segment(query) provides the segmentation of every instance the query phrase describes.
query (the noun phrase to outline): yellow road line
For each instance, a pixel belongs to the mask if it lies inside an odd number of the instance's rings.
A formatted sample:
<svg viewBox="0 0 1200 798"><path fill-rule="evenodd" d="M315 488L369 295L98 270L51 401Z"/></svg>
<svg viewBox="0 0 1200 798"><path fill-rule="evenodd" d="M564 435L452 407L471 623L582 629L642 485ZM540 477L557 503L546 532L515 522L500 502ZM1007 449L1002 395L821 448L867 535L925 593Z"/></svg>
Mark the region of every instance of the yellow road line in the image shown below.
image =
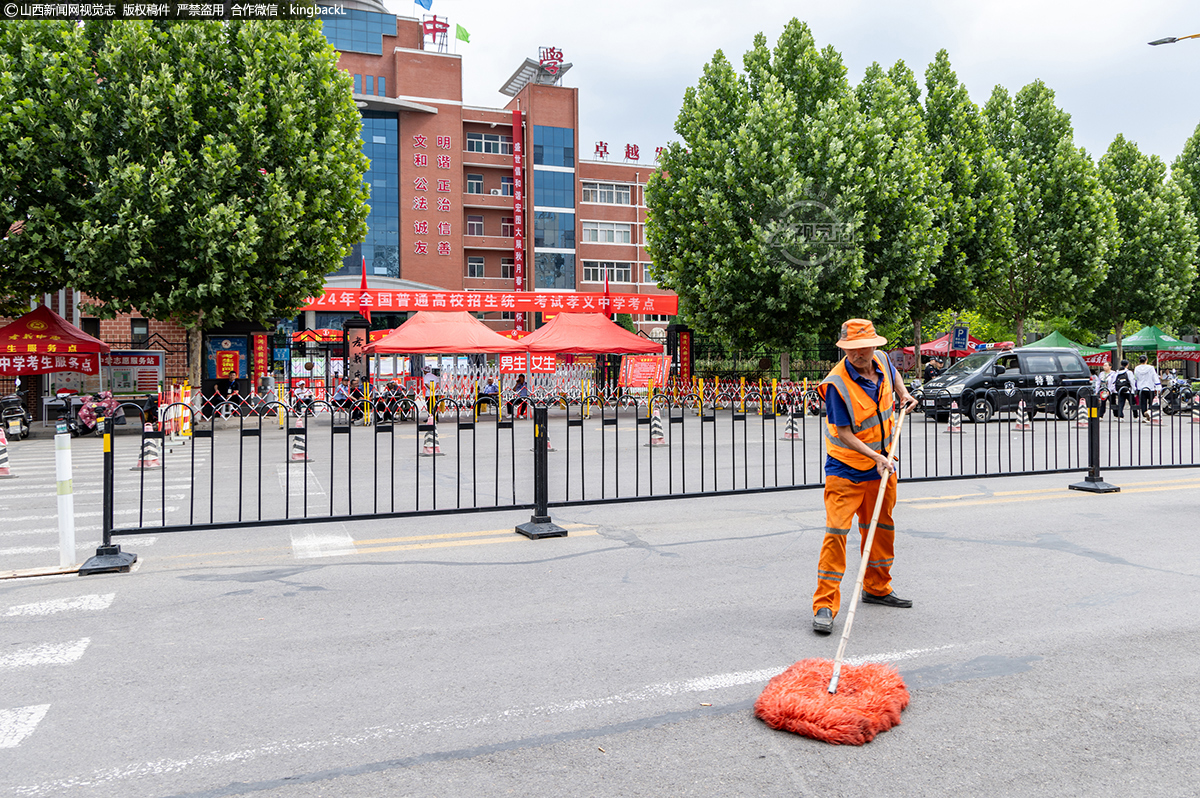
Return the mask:
<svg viewBox="0 0 1200 798"><path fill-rule="evenodd" d="M498 536L514 534L514 530L510 527L505 529L483 530L397 537L391 538L355 540L356 546L369 546L382 544L415 542L421 541L443 540L471 537ZM562 527L570 532L575 530L594 529L594 526L581 524L563 524Z"/></svg>
<svg viewBox="0 0 1200 798"><path fill-rule="evenodd" d="M935 499L930 503L918 503L925 500L910 500L914 502L908 505L910 509L943 509L947 507L964 507L1034 501L1054 498L1083 497L1084 493L1061 488L1050 491L1028 492L1035 495L1028 495L1018 498L984 498L974 501L961 501L939 502ZM1118 496L1129 493L1156 492L1200 488L1200 482L1191 481L1171 484L1147 483L1152 487L1144 487L1137 485L1122 488L1121 492L1104 495Z"/></svg>
<svg viewBox="0 0 1200 798"><path fill-rule="evenodd" d="M525 542L529 540L514 531L507 531L503 537L489 537L464 540L445 540L389 546L365 548L358 548L356 553L376 553L424 549L443 548L493 544ZM571 533L570 537L597 536L598 532L593 530L575 532Z"/></svg>

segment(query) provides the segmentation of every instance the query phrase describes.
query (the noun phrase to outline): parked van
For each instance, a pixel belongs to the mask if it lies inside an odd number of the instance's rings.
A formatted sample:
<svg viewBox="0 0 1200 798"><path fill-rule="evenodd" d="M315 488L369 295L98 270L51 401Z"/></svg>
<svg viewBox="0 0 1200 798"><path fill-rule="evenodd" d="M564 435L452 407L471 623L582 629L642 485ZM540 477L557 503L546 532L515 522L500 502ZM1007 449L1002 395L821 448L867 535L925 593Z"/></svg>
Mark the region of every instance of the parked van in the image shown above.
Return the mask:
<svg viewBox="0 0 1200 798"><path fill-rule="evenodd" d="M973 421L984 424L1000 411L1015 411L1021 398L1025 399L1027 412L1031 417L1037 412L1053 412L1061 419L1072 419L1078 412L1078 390L1090 385L1090 371L1079 352L1069 348L1020 348L1009 350L976 352L954 363L943 373L923 386L922 409L928 417L948 415L953 401Z"/></svg>

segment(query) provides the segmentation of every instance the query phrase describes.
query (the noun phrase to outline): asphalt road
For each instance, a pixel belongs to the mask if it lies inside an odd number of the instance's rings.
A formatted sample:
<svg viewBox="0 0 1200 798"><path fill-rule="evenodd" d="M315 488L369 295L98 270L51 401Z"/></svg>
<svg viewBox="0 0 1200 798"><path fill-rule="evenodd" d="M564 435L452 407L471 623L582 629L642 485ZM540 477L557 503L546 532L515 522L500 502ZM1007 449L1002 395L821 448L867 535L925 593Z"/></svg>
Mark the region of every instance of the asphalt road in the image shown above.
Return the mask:
<svg viewBox="0 0 1200 798"><path fill-rule="evenodd" d="M911 611L865 606L859 610L847 656L895 662L913 695L901 725L861 748L835 747L765 727L749 709L768 679L799 658L834 656L838 638L812 635L809 604L824 519L819 490L566 508L553 514L571 536L532 542L511 532L528 514L511 512L305 526L218 530L122 540L140 559L132 574L0 580L0 794L23 796L669 796L1194 795L1200 772L1199 634L1200 552L1194 541L1200 469L1119 472L1120 494L1095 495L1066 490L1067 475L903 484L897 518L896 591L917 603Z"/></svg>

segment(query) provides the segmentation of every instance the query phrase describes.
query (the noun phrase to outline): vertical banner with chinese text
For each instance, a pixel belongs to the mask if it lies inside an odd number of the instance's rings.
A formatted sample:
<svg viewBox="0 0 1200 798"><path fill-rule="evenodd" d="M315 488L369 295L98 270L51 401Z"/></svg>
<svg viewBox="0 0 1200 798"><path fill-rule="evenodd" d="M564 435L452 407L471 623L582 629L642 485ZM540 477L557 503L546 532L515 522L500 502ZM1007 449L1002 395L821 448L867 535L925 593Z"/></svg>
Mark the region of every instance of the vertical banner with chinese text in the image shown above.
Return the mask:
<svg viewBox="0 0 1200 798"><path fill-rule="evenodd" d="M268 335L264 334L252 334L253 372L252 377L254 386L260 384L263 376L271 370L271 352Z"/></svg>
<svg viewBox="0 0 1200 798"><path fill-rule="evenodd" d="M524 234L525 230L524 193L524 141L522 119L522 112L514 109L513 116L512 149L513 153L514 235L514 278L516 291L525 291ZM515 330L525 330L524 313L517 313L515 319Z"/></svg>

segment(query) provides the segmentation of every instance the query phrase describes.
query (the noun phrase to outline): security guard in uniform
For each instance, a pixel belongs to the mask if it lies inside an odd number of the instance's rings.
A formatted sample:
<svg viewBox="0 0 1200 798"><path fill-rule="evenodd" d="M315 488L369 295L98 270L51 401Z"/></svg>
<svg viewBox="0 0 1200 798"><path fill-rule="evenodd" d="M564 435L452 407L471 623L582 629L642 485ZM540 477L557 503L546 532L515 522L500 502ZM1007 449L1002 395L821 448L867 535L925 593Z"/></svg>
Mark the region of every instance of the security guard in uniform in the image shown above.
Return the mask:
<svg viewBox="0 0 1200 798"><path fill-rule="evenodd" d="M863 602L906 608L913 604L892 592L890 569L893 561L894 531L892 512L896 500L894 480L881 478L896 470L887 457L895 421L894 406L898 397L902 412L910 412L917 404L885 355L876 354L876 348L887 343L868 320L852 319L843 324L837 345L846 354L817 388L826 404L826 437L827 447L825 500L826 512L826 532L821 549L813 607L813 629L819 634L830 634L840 605L840 583L845 571L847 538L856 514L859 519L859 530L864 546L880 485L887 485L864 580Z"/></svg>

